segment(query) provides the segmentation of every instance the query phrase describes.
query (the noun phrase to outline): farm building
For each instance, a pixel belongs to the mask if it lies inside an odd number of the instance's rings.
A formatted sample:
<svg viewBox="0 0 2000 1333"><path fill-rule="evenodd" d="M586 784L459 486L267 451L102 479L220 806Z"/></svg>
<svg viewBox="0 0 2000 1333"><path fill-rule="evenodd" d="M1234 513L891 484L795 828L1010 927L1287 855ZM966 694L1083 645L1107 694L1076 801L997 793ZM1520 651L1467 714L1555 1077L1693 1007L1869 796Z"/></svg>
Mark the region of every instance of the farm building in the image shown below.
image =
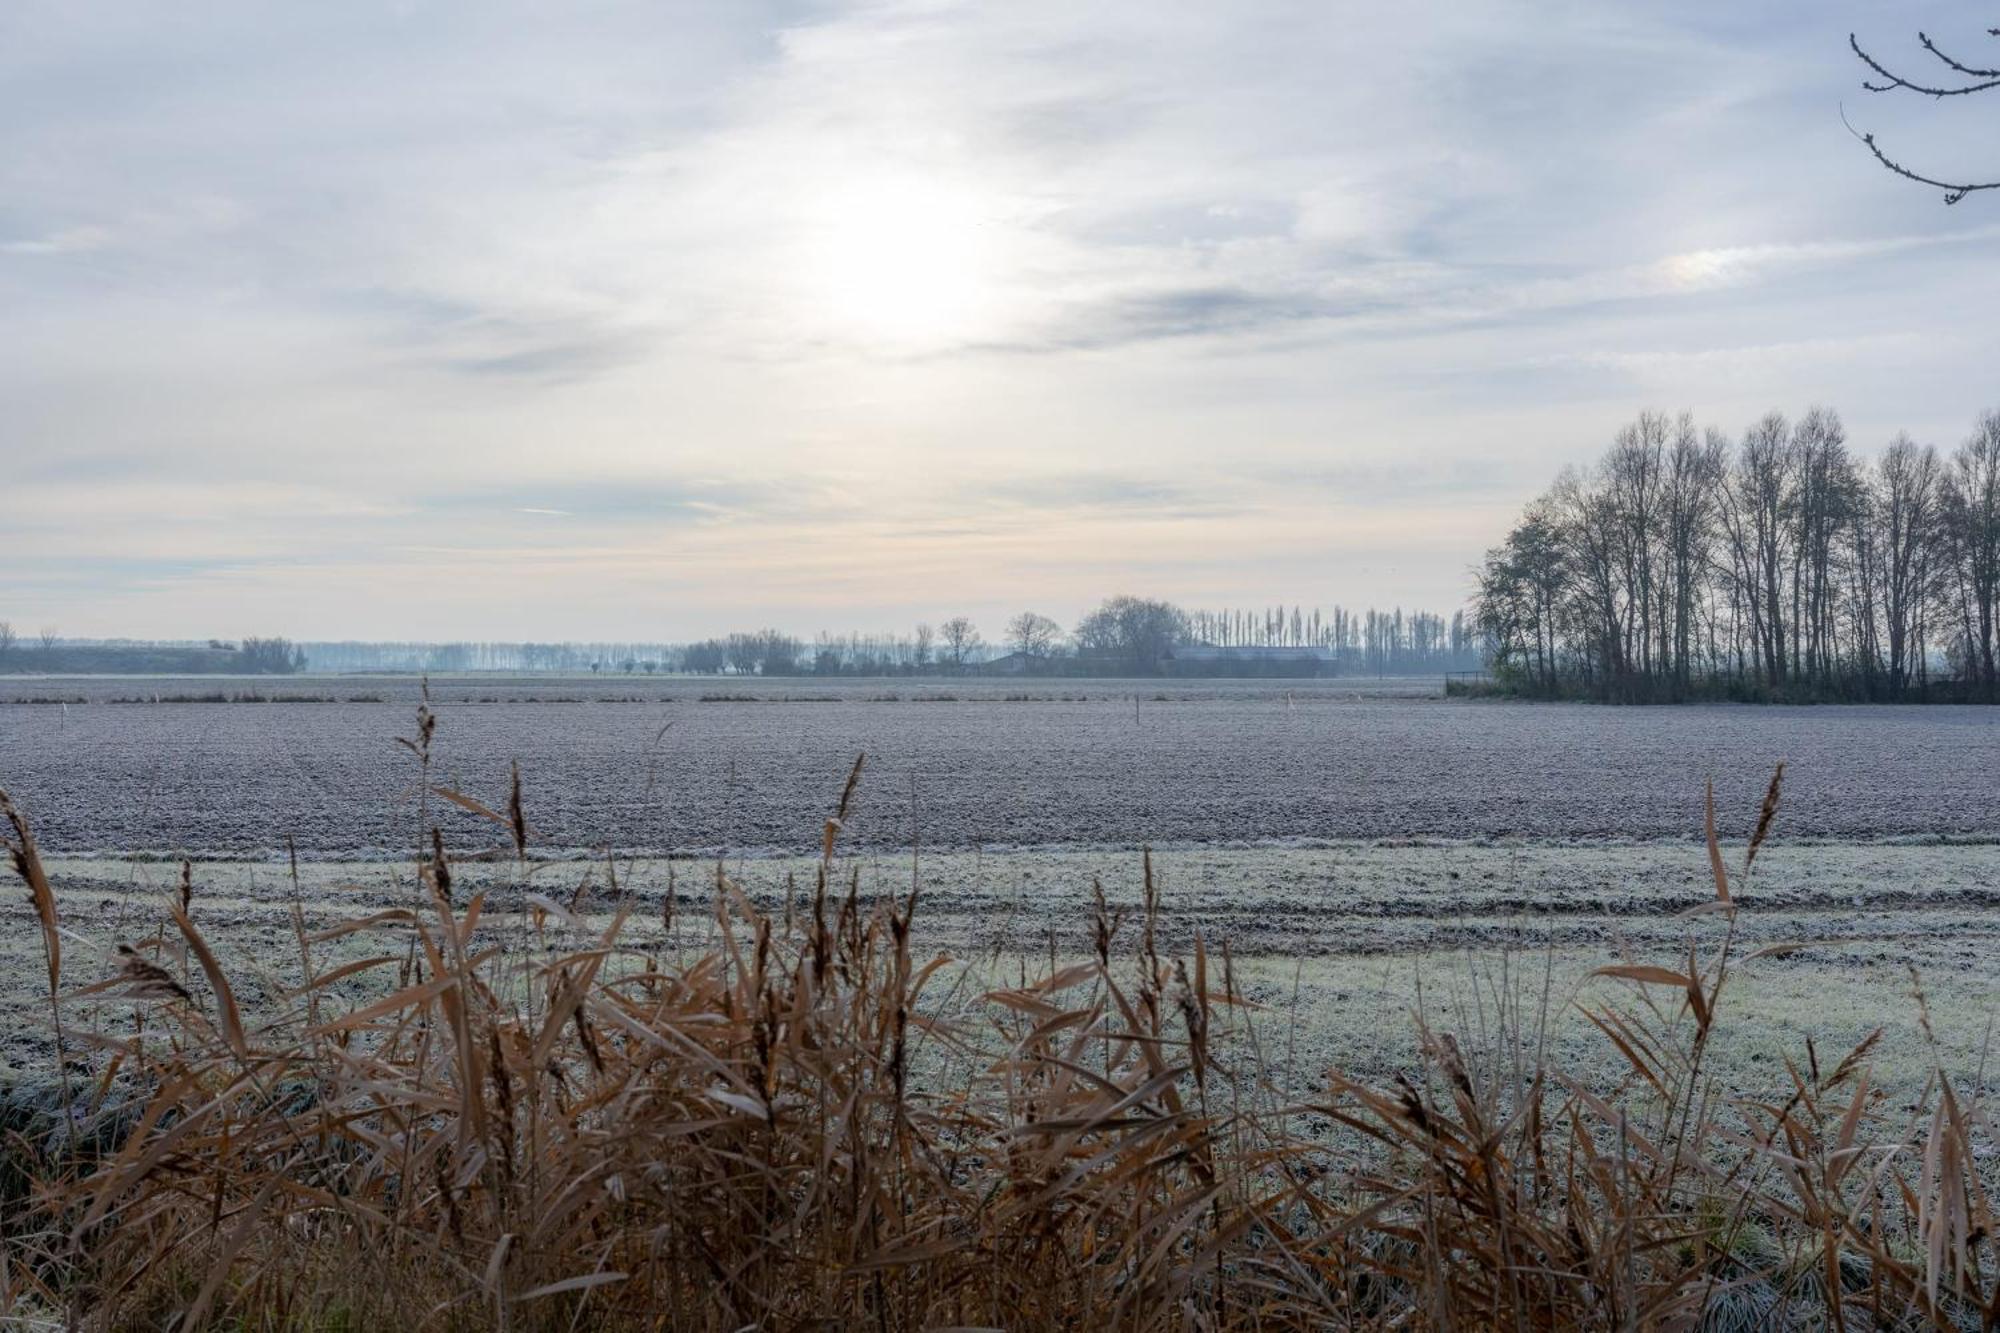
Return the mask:
<svg viewBox="0 0 2000 1333"><path fill-rule="evenodd" d="M1167 674L1189 676L1265 676L1306 677L1334 673L1335 655L1331 649L1320 647L1226 646L1196 644L1176 647L1162 665Z"/></svg>
<svg viewBox="0 0 2000 1333"><path fill-rule="evenodd" d="M976 670L982 675L1017 675L1032 674L1046 668L1049 659L1036 657L1020 652L1011 652L978 664Z"/></svg>

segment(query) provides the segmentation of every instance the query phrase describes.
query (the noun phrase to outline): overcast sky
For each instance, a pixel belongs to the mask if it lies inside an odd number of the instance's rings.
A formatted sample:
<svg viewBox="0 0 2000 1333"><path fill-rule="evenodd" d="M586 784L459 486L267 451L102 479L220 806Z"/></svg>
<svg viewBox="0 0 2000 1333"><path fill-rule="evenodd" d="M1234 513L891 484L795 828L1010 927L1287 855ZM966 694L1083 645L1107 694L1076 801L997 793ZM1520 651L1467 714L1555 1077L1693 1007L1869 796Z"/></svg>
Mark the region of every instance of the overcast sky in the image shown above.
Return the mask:
<svg viewBox="0 0 2000 1333"><path fill-rule="evenodd" d="M1952 206L1875 168L1840 114L1934 170L2000 171L2000 103L1935 104L1862 93L1847 31L1915 63L1919 27L1991 60L1987 7L1957 3L1254 3L719 4L6 3L0 28L0 619L72 635L674 639L752 625L883 630L968 611L996 635L1004 614L1031 606L1066 621L1110 591L1219 603L1460 605L1470 565L1562 464L1587 460L1640 407L1686 408L1734 433L1765 409L1835 405L1865 450L1899 429L1951 446L2000 395L2000 197Z"/></svg>

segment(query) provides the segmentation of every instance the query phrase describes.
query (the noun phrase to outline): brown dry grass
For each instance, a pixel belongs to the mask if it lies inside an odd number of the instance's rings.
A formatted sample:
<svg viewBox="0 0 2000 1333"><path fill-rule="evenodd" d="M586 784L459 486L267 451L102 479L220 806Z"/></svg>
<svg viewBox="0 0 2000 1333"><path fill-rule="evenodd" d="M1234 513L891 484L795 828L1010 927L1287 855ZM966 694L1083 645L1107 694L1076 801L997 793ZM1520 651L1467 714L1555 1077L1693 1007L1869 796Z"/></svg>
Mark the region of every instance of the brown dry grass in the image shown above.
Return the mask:
<svg viewBox="0 0 2000 1333"><path fill-rule="evenodd" d="M1872 1039L1826 1068L1809 1046L1778 1097L1717 1086L1704 1057L1726 1034L1727 980L1769 948L1736 958L1728 875L1708 822L1717 899L1690 914L1685 959L1613 966L1576 1004L1621 1062L1621 1078L1559 1069L1546 1054L1557 1002L1546 986L1497 989L1491 1021L1457 1035L1419 1026L1410 1073L1383 1087L1329 1073L1315 1089L1280 1087L1265 1045L1285 1024L1240 994L1227 949L1161 957L1149 910L1133 932L1099 903L1092 959L974 997L958 993L969 973L911 950L920 892L865 903L834 857L859 763L826 830L817 883L781 915L759 913L718 868L710 943L688 952L618 908L600 931L520 878L510 902L458 898L440 840L425 836L413 904L313 934L299 921L285 984L232 975L207 944L184 898L109 977L65 990L59 920L26 820L8 804L11 852L46 934L53 1008L119 997L130 1022L57 1032L66 1126L27 1145L36 1177L0 1223L0 1325L42 1317L84 1328L940 1328L1077 1329L1994 1327L2000 1318L1993 1215L1979 1163L1995 1144L1987 1112L1943 1074L1897 1119L1868 1079ZM531 832L517 775L500 811L453 791L435 794L492 819L520 864ZM373 941L360 958L330 966L328 948ZM428 774L432 718L409 748ZM1779 789L1774 778L1756 838L1767 836ZM105 1113L114 1131L77 1133Z"/></svg>

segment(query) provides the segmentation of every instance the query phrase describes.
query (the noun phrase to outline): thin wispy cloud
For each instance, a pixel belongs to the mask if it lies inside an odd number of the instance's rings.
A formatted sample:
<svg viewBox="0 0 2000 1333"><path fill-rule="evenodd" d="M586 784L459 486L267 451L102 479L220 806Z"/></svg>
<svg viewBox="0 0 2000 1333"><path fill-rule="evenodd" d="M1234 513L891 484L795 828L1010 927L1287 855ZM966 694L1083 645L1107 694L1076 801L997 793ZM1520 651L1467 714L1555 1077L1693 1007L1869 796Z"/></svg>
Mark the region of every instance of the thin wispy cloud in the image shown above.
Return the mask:
<svg viewBox="0 0 2000 1333"><path fill-rule="evenodd" d="M26 256L83 254L102 249L110 242L111 234L107 228L96 226L78 226L59 230L41 237L0 242L0 253Z"/></svg>
<svg viewBox="0 0 2000 1333"><path fill-rule="evenodd" d="M1847 135L1840 109L1889 135L1918 133L1924 109L1862 98L1845 35L1965 27L1959 7L1465 3L1410 16L1366 4L606 4L588 19L520 2L457 10L378 1L284 13L226 0L155 11L28 0L0 14L0 455L0 543L37 554L0 564L0 616L87 633L486 634L531 614L537 636L706 633L747 622L883 625L960 610L995 618L1025 598L1062 617L1117 587L1200 598L1455 605L1490 530L1560 464L1588 456L1638 407L1688 405L1731 431L1769 407L1833 402L1863 446L1901 429L1949 443L1989 401L2000 222L1887 179ZM466 574L506 561L514 604L481 604ZM1934 142L1947 153L1977 139L1956 121Z"/></svg>

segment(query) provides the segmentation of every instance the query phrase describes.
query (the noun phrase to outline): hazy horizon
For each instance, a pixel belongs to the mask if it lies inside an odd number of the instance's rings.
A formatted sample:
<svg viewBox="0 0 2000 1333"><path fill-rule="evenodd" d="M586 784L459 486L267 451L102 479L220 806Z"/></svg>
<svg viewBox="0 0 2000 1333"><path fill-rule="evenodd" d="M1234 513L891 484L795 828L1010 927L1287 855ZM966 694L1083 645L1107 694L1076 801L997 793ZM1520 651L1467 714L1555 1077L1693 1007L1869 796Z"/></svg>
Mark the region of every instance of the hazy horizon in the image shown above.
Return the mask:
<svg viewBox="0 0 2000 1333"><path fill-rule="evenodd" d="M965 613L996 639L1007 616L1031 608L1068 624L1122 591L1200 605L1459 608L1475 561L1563 465L1588 463L1641 408L1685 409L1734 435L1768 409L1838 408L1855 450L1871 454L1899 430L1948 448L1999 402L2000 272L1977 259L2000 239L2000 201L1978 195L1956 207L1877 168L1841 116L1931 168L1991 166L1981 109L1863 93L1848 31L1895 55L1984 27L1962 6L1465 4L1412 13L1371 6L598 5L589 12L382 2L277 13L248 3L92 8L25 2L0 13L0 401L0 619L70 637L659 640L764 626L887 631Z"/></svg>

